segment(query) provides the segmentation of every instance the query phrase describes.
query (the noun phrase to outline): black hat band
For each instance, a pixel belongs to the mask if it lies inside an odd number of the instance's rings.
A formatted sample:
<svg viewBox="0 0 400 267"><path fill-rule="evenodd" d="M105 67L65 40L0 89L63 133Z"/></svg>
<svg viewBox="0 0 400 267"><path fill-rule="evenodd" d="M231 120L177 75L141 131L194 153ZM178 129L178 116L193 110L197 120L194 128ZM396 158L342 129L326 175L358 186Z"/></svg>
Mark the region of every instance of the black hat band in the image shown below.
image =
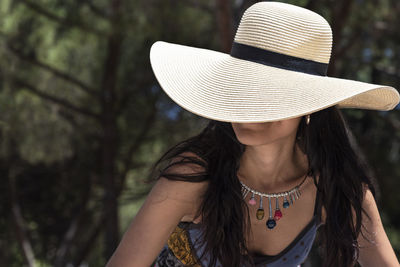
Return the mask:
<svg viewBox="0 0 400 267"><path fill-rule="evenodd" d="M235 42L233 42L230 54L233 57L254 62L259 63L270 66L294 71L302 72L310 74L322 76L326 76L328 64L305 59L287 55L263 49Z"/></svg>

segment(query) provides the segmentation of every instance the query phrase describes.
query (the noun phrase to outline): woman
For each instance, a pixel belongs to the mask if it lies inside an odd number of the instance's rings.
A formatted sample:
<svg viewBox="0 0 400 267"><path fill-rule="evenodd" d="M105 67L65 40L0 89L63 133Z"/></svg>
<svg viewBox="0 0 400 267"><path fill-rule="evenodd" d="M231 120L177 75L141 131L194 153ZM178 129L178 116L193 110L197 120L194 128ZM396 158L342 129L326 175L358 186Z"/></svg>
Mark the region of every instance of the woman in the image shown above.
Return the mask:
<svg viewBox="0 0 400 267"><path fill-rule="evenodd" d="M156 176L156 182L107 266L269 266L299 266L306 259L319 227L322 239L324 266L354 266L357 261L363 266L400 266L382 225L374 197L375 190L365 165L354 151L350 143L346 124L338 108L359 108L381 110L391 110L400 102L399 92L391 87L335 78L326 76L332 42L330 25L321 16L304 8L277 2L259 2L247 9L240 22L230 54L158 41L152 46L150 57L154 73L165 92L178 104L187 110L209 119L209 123L200 134L178 144L165 153L154 165L154 169L165 162Z"/></svg>

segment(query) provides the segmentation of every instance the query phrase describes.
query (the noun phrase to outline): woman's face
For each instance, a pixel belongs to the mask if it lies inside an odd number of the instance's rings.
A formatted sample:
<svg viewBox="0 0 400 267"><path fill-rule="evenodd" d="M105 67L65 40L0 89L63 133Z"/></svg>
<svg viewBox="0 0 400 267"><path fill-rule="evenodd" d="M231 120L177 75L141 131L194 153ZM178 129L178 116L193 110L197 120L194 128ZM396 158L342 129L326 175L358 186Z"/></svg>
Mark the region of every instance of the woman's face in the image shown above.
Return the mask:
<svg viewBox="0 0 400 267"><path fill-rule="evenodd" d="M298 117L285 120L271 122L253 123L231 123L237 138L242 144L247 145L261 145L275 142L284 139L291 138L289 137L295 138L298 127L302 117Z"/></svg>

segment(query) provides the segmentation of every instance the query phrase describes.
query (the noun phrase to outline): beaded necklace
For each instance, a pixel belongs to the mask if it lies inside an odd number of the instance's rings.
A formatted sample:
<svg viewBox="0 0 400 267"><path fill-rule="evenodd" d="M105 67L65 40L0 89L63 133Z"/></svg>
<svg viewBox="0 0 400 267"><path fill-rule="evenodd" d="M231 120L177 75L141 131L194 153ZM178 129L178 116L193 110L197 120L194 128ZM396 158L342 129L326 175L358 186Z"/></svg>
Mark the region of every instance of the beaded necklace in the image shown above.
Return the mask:
<svg viewBox="0 0 400 267"><path fill-rule="evenodd" d="M298 200L301 195L300 186L303 184L307 177L306 174L301 183L296 186L290 190L282 192L276 193L262 193L255 190L249 187L239 180L242 186L242 193L244 200L250 191L252 195L248 202L251 206L256 204L255 195L259 195L260 199L260 205L256 213L256 218L261 221L264 217L263 201L263 197L268 198L269 206L269 217L266 223L267 229L273 229L276 225L276 223L283 215L279 207L279 197L283 197L283 205L282 203L283 208L287 208L294 203L297 198ZM276 197L276 206L274 216L272 216L271 198Z"/></svg>

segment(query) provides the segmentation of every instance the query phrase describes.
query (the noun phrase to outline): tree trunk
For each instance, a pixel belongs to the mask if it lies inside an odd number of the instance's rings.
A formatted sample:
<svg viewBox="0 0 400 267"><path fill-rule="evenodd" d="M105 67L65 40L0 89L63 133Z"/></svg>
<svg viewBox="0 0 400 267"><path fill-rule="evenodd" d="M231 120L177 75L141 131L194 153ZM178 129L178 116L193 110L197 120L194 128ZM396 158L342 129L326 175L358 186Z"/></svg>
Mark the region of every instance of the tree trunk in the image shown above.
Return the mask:
<svg viewBox="0 0 400 267"><path fill-rule="evenodd" d="M231 8L230 1L222 0L216 0L216 15L217 25L219 33L222 52L229 53L230 53L231 48L233 39L232 22L232 12Z"/></svg>
<svg viewBox="0 0 400 267"><path fill-rule="evenodd" d="M103 130L102 143L102 177L104 189L104 204L105 220L104 224L105 235L104 258L109 259L118 245L119 235L119 225L118 198L116 190L116 173L115 166L117 153L119 144L118 139L118 131L116 123L116 118L115 105L117 100L116 96L117 78L118 67L120 62L122 38L121 25L121 0L111 0L110 4L111 18L112 25L110 34L108 38L107 51L104 67L103 81L101 86L102 90L102 126Z"/></svg>
<svg viewBox="0 0 400 267"><path fill-rule="evenodd" d="M337 69L336 63L339 55L338 54L339 48L342 44L342 40L344 27L349 18L353 3L353 0L344 0L333 5L332 10L332 19L331 23L333 36L333 44L331 57L328 70L328 76L335 76Z"/></svg>
<svg viewBox="0 0 400 267"><path fill-rule="evenodd" d="M7 171L6 176L8 179L8 188L11 206L12 219L14 220L14 226L18 242L21 247L22 254L28 267L35 267L35 258L32 246L28 236L26 224L22 214L20 206L18 202L17 191L16 175L12 173L12 169L16 160L16 152L15 150L16 144L15 140L10 140L10 146L11 156L7 163Z"/></svg>

